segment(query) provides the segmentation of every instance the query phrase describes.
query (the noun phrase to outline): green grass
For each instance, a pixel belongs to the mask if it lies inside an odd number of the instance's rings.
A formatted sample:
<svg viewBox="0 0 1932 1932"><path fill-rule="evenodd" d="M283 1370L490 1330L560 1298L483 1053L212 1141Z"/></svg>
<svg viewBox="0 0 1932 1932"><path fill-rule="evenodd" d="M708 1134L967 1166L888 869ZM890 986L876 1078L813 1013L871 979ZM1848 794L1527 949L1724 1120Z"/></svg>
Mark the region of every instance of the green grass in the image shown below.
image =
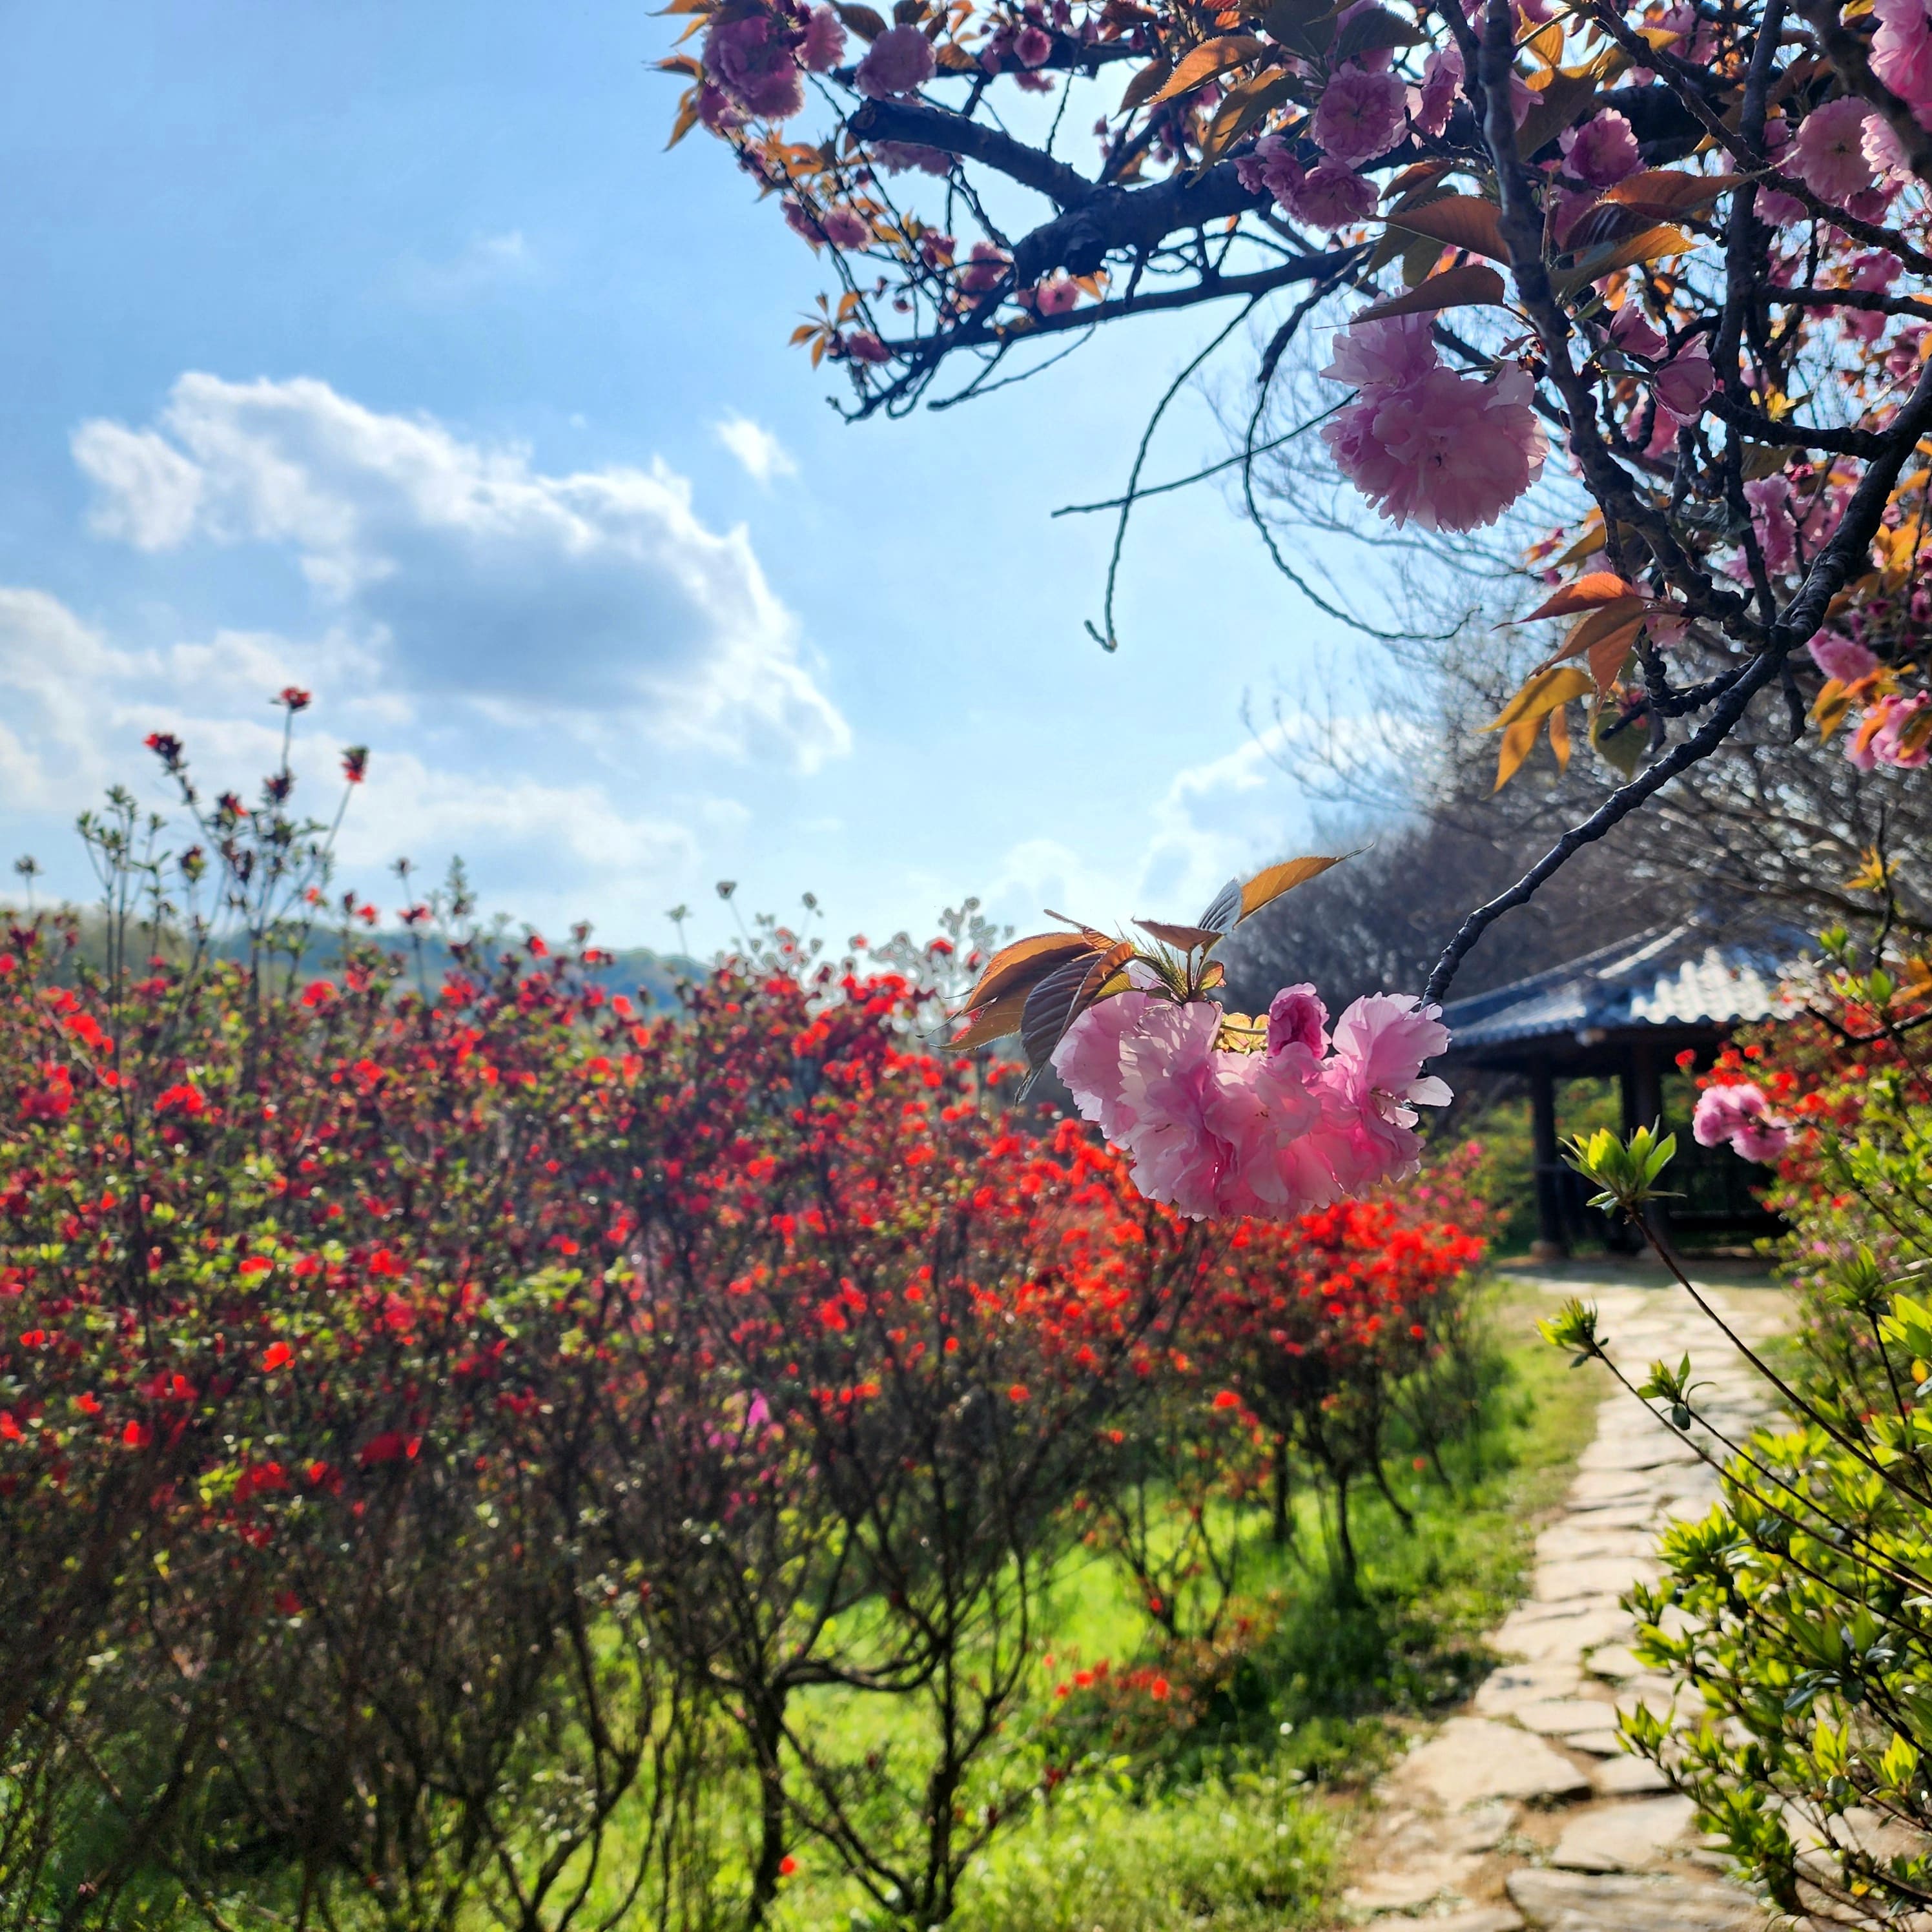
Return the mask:
<svg viewBox="0 0 1932 1932"><path fill-rule="evenodd" d="M955 1923L968 1932L1153 1932L1186 1927L1238 1932L1318 1922L1332 1889L1355 1796L1390 1756L1409 1724L1460 1702L1494 1663L1482 1640L1522 1596L1538 1517L1555 1504L1593 1426L1596 1389L1534 1334L1543 1300L1504 1288L1487 1307L1491 1378L1483 1429L1444 1459L1454 1488L1406 1466L1394 1487L1415 1521L1407 1532L1381 1498L1365 1490L1353 1512L1359 1569L1351 1590L1332 1564L1329 1525L1312 1496L1300 1500L1288 1549L1272 1546L1258 1520L1244 1548L1241 1596L1252 1627L1245 1642L1221 1644L1213 1690L1185 1720L1115 1736L1061 1730L1071 1708L1053 1694L1076 1667L1106 1658L1114 1670L1162 1661L1131 1589L1113 1565L1091 1556L1070 1563L1057 1582L1034 1695L1007 1726L1013 1746L986 1774L1007 1802L1073 1742L1085 1747L1070 1778L994 1840L968 1874ZM788 1932L885 1924L803 1845L800 1870L784 1890L779 1919ZM856 1750L914 1746L912 1709L860 1711L826 1700L820 1733Z"/></svg>

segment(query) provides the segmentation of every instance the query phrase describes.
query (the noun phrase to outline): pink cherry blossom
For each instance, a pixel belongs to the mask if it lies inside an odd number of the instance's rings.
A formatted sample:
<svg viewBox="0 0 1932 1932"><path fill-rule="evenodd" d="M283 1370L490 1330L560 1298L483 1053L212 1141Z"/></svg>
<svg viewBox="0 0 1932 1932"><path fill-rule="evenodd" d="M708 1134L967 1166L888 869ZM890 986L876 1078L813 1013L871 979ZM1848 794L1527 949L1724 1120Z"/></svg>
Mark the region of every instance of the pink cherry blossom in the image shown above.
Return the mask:
<svg viewBox="0 0 1932 1932"><path fill-rule="evenodd" d="M1423 83L1410 107L1410 118L1416 129L1430 137L1438 137L1446 130L1463 77L1463 64L1459 48L1451 44L1431 52L1424 63Z"/></svg>
<svg viewBox="0 0 1932 1932"><path fill-rule="evenodd" d="M865 364L881 364L890 358L891 352L878 335L872 331L862 329L854 332L844 340L846 350L853 359Z"/></svg>
<svg viewBox="0 0 1932 1932"><path fill-rule="evenodd" d="M1904 183L1912 172L1910 155L1897 131L1883 116L1873 112L1865 119L1862 142L1865 158L1874 175L1888 182Z"/></svg>
<svg viewBox="0 0 1932 1932"><path fill-rule="evenodd" d="M873 238L870 224L855 208L843 205L826 209L820 222L826 240L839 248L857 248L868 244Z"/></svg>
<svg viewBox="0 0 1932 1932"><path fill-rule="evenodd" d="M982 241L974 243L970 253L968 264L960 274L961 287L971 293L982 293L996 286L1006 273L1010 262L1006 254L992 243Z"/></svg>
<svg viewBox="0 0 1932 1932"><path fill-rule="evenodd" d="M1880 697L1868 708L1846 748L1846 756L1861 770L1870 770L1879 765L1908 770L1923 769L1932 759L1932 731L1909 747L1904 740L1906 730L1932 704L1932 693L1922 691L1908 697L1889 693Z"/></svg>
<svg viewBox="0 0 1932 1932"><path fill-rule="evenodd" d="M1311 131L1315 143L1332 160L1351 166L1374 160L1387 152L1400 141L1406 118L1407 88L1394 74L1370 72L1351 67L1335 75L1324 89L1313 117Z"/></svg>
<svg viewBox="0 0 1932 1932"><path fill-rule="evenodd" d="M1682 350L1656 373L1654 392L1660 409L1680 422L1695 419L1715 387L1714 374L1708 358L1701 350Z"/></svg>
<svg viewBox="0 0 1932 1932"><path fill-rule="evenodd" d="M1060 274L1040 284L1036 294L1035 304L1037 313L1044 316L1054 316L1069 312L1077 305L1081 290L1072 278Z"/></svg>
<svg viewBox="0 0 1932 1932"><path fill-rule="evenodd" d="M1790 507L1790 484L1786 476L1777 476L1744 484L1744 494L1750 506L1761 554L1768 572L1775 575L1790 572L1797 560L1796 528Z"/></svg>
<svg viewBox="0 0 1932 1932"><path fill-rule="evenodd" d="M1304 1046L1318 1059L1327 1052L1330 1040L1327 1031L1328 1010L1312 984L1303 983L1280 990L1270 1004L1268 1017L1267 1040L1269 1054L1278 1054L1290 1045Z"/></svg>
<svg viewBox="0 0 1932 1932"><path fill-rule="evenodd" d="M793 52L792 42L772 16L758 14L712 26L706 34L703 58L704 68L737 104L750 112L778 122L799 112L803 106L802 77Z"/></svg>
<svg viewBox="0 0 1932 1932"><path fill-rule="evenodd" d="M1268 192L1277 203L1286 207L1292 195L1301 188L1308 174L1282 136L1272 134L1261 138L1251 154L1240 158L1236 163L1237 175L1243 187L1251 193Z"/></svg>
<svg viewBox="0 0 1932 1932"><path fill-rule="evenodd" d="M936 68L931 45L920 30L908 25L890 28L874 41L857 68L854 82L859 92L871 98L883 98L910 94L930 80Z"/></svg>
<svg viewBox="0 0 1932 1932"><path fill-rule="evenodd" d="M1916 111L1932 106L1932 23L1924 0L1876 0L1873 10L1879 24L1872 39L1870 64L1878 79Z"/></svg>
<svg viewBox="0 0 1932 1932"><path fill-rule="evenodd" d="M1653 362L1664 356L1669 346L1666 338L1654 326L1636 303L1628 301L1617 312L1609 331L1612 342L1624 352Z"/></svg>
<svg viewBox="0 0 1932 1932"><path fill-rule="evenodd" d="M825 73L837 65L844 53L847 40L845 31L831 4L822 4L808 10L801 58L808 71Z"/></svg>
<svg viewBox="0 0 1932 1932"><path fill-rule="evenodd" d="M1024 68L1032 69L1039 68L1051 56L1054 45L1052 35L1036 25L1028 24L1013 38L1012 50L1016 57Z"/></svg>
<svg viewBox="0 0 1932 1932"><path fill-rule="evenodd" d="M1873 170L1864 149L1865 128L1870 110L1866 103L1856 97L1844 95L1814 110L1803 122L1795 145L1794 171L1821 200L1842 206L1873 184Z"/></svg>
<svg viewBox="0 0 1932 1932"><path fill-rule="evenodd" d="M1604 110L1580 128L1566 131L1560 136L1560 145L1570 175L1592 186L1606 188L1639 171L1644 164L1629 120L1616 110Z"/></svg>
<svg viewBox="0 0 1932 1932"><path fill-rule="evenodd" d="M1447 1031L1413 1000L1378 995L1350 1007L1326 1060L1325 1012L1311 986L1284 988L1271 1004L1270 1045L1262 1054L1222 1050L1216 1045L1220 1011L1207 1001L1180 1005L1139 988L1100 1002L1074 1022L1052 1057L1081 1113L1132 1158L1134 1181L1145 1193L1189 1216L1254 1214L1282 1219L1388 1178L1412 1164L1419 1146L1414 1106L1446 1101L1448 1088L1420 1072L1422 1060L1446 1044Z"/></svg>
<svg viewBox="0 0 1932 1932"><path fill-rule="evenodd" d="M1286 205L1293 218L1330 232L1366 219L1376 210L1378 196L1373 184L1348 168L1330 160L1316 167L1286 197Z"/></svg>
<svg viewBox="0 0 1932 1932"><path fill-rule="evenodd" d="M1850 685L1877 670L1880 660L1868 646L1834 632L1821 632L1810 640L1808 649L1814 664L1827 676Z"/></svg>
<svg viewBox="0 0 1932 1932"><path fill-rule="evenodd" d="M1412 520L1430 530L1463 532L1493 523L1539 476L1548 446L1531 406L1533 381L1520 364L1510 364L1490 382L1437 368L1396 389L1372 389L1328 421L1321 433L1342 472L1381 513L1401 526Z"/></svg>
<svg viewBox="0 0 1932 1932"><path fill-rule="evenodd" d="M1336 332L1331 344L1331 362L1321 372L1326 378L1361 389L1397 388L1423 377L1440 366L1429 315L1417 314L1385 320L1358 322Z"/></svg>

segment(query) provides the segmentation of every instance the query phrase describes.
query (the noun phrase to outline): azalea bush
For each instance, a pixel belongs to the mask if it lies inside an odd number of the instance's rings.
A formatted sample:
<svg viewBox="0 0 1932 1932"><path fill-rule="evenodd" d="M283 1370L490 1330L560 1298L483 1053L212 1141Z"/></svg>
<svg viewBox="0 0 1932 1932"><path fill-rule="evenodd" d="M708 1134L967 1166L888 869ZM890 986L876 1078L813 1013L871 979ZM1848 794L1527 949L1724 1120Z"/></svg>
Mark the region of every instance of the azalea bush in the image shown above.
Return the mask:
<svg viewBox="0 0 1932 1932"><path fill-rule="evenodd" d="M1926 472L1912 454L1932 422L1925 224L1932 134L1932 20L1922 0L1454 2L1250 0L1207 12L1160 0L899 0L890 15L844 0L677 0L689 32L665 64L686 82L674 131L720 140L833 281L794 339L849 377L848 412L864 417L958 401L1046 369L1096 331L1142 315L1220 304L1226 324L1150 411L1150 430L1189 373L1249 322L1261 349L1235 460L1253 514L1258 460L1291 497L1325 464L1341 506L1318 527L1400 530L1410 552L1514 574L1492 615L1556 629L1499 715L1498 784L1521 768L1544 736L1563 765L1580 730L1601 763L1604 794L1537 864L1462 922L1426 988L1438 998L1480 932L1623 818L1774 710L1790 736L1831 739L1859 766L1922 767L1932 754L1932 706L1916 645L1927 607ZM1390 631L1321 592L1264 524L1275 560L1328 611L1379 636ZM1142 490L1144 440L1124 494L1104 505L1126 524ZM1420 616L1394 632L1436 631L1444 604L1434 577ZM1112 580L1101 642L1115 644Z"/></svg>
<svg viewBox="0 0 1932 1932"><path fill-rule="evenodd" d="M16 915L0 959L0 1914L10 1924L582 1924L765 1923L809 1880L882 1925L946 1919L992 1847L1082 1764L1031 1724L1061 1560L1134 1509L1168 1522L1177 1498L1318 1484L1344 1528L1349 1484L1384 1480L1394 1435L1454 1432L1464 1344L1457 1289L1480 1244L1453 1173L1412 1196L1215 1229L1152 1198L1087 1128L1017 1105L1021 1070L943 1045L944 986L989 964L964 915L915 974L827 962L778 926L656 1014L608 988L589 939L484 942L461 885L402 907L403 946L376 941L374 905L328 886L334 824L300 816L286 759L254 796L202 795L178 742L151 746L179 800L172 822L121 794L83 824L106 894L86 944L72 914ZM1165 1535L1114 1555L1191 1604L1203 1598L1198 1548ZM1151 1656L1179 1634L1168 1605L1142 1589ZM433 980L412 939L435 931L456 964Z"/></svg>
<svg viewBox="0 0 1932 1932"><path fill-rule="evenodd" d="M1859 1923L1922 1911L1931 1900L1932 1646L1923 1613L1932 1596L1931 1487L1923 1406L1931 1373L1932 1063L1927 1058L1932 971L1913 941L1860 948L1842 931L1826 936L1826 962L1806 993L1809 1012L1730 1048L1708 1076L1697 1111L1698 1138L1770 1166L1768 1196L1791 1222L1782 1258L1802 1298L1802 1348L1790 1364L1754 1358L1786 1419L1744 1442L1720 1437L1724 1498L1707 1517L1672 1528L1662 1544L1663 1582L1636 1592L1640 1656L1690 1687L1668 1718L1640 1710L1624 1726L1631 1742L1697 1801L1702 1822L1782 1909L1826 1922ZM1676 1427L1702 1419L1696 1363L1657 1364L1640 1390ZM1664 1149L1614 1150L1607 1136L1588 1160L1610 1192L1640 1204L1646 1165L1668 1186ZM1583 1355L1602 1352L1592 1316L1573 1309L1556 1332Z"/></svg>

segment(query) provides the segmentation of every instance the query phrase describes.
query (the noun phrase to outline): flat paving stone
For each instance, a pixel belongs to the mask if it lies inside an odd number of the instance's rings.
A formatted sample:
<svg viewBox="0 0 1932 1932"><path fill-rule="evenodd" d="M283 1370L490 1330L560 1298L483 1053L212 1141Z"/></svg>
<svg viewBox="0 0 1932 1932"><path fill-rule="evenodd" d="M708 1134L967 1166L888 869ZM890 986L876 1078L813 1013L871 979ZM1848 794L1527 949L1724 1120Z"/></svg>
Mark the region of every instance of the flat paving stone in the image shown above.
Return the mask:
<svg viewBox="0 0 1932 1932"><path fill-rule="evenodd" d="M1423 1922L1428 1932L1519 1932L1524 1922L1520 1913L1508 1905L1496 1904L1473 1906L1444 1916L1432 1916Z"/></svg>
<svg viewBox="0 0 1932 1932"><path fill-rule="evenodd" d="M1620 1750L1616 1756L1607 1757L1589 1767L1588 1774L1593 1789L1601 1796L1631 1796L1668 1791L1669 1782L1660 1769L1648 1760Z"/></svg>
<svg viewBox="0 0 1932 1932"><path fill-rule="evenodd" d="M1588 1793L1588 1780L1567 1759L1540 1739L1510 1724L1472 1715L1450 1718L1435 1736L1413 1751L1391 1777L1397 1788L1430 1798L1447 1810L1454 1810L1487 1798L1556 1801Z"/></svg>
<svg viewBox="0 0 1932 1932"><path fill-rule="evenodd" d="M1510 1713L1516 1724L1540 1736L1559 1737L1615 1726L1616 1708L1607 1701L1577 1697L1524 1704Z"/></svg>
<svg viewBox="0 0 1932 1932"><path fill-rule="evenodd" d="M1536 1932L1758 1932L1765 1923L1762 1911L1750 1899L1731 1887L1666 1875L1588 1874L1525 1867L1510 1874L1506 1883L1510 1899Z"/></svg>
<svg viewBox="0 0 1932 1932"><path fill-rule="evenodd" d="M1570 1663L1505 1664L1496 1670L1477 1690L1472 1701L1472 1708L1483 1715L1504 1715L1525 1706L1566 1698L1581 1687L1580 1672Z"/></svg>
<svg viewBox="0 0 1932 1932"><path fill-rule="evenodd" d="M1538 1567L1533 1592L1538 1601L1552 1602L1579 1598L1621 1594L1636 1582L1654 1582L1660 1574L1656 1563L1647 1558L1630 1554L1577 1559Z"/></svg>
<svg viewBox="0 0 1932 1932"><path fill-rule="evenodd" d="M1344 1894L1344 1903L1359 1911L1414 1911L1446 1893L1454 1893L1482 1863L1478 1855L1440 1852L1372 1869Z"/></svg>
<svg viewBox="0 0 1932 1932"><path fill-rule="evenodd" d="M1580 1659L1583 1654L1604 1643L1627 1639L1633 1632L1633 1622L1627 1612L1613 1608L1559 1619L1524 1619L1515 1612L1500 1627L1493 1640L1497 1648L1534 1663Z"/></svg>
<svg viewBox="0 0 1932 1932"><path fill-rule="evenodd" d="M1636 1872L1652 1868L1663 1861L1671 1846L1683 1838L1692 1822L1695 1808L1689 1798L1674 1794L1646 1798L1632 1798L1598 1808L1573 1819L1564 1828L1551 1857L1556 1867L1588 1872Z"/></svg>

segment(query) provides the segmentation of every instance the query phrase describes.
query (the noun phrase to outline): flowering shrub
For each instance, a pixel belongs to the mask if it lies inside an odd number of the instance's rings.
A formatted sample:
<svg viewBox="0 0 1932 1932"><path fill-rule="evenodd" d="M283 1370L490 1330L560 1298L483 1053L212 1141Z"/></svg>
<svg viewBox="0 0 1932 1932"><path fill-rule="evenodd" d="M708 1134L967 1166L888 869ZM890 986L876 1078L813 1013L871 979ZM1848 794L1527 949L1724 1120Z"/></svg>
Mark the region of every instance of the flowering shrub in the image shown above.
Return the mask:
<svg viewBox="0 0 1932 1932"><path fill-rule="evenodd" d="M1042 1594L1060 1554L1208 1421L1214 1483L1248 1487L1270 1450L1258 1418L1362 1475L1376 1453L1374 1381L1412 1384L1452 1318L1439 1291L1474 1249L1390 1203L1216 1233L1145 1197L1122 1159L1071 1120L1046 1125L1010 1105L1015 1070L923 1044L943 985L982 961L928 948L917 976L831 965L779 929L656 1016L608 991L586 936L486 952L459 892L405 907L411 939L440 920L457 964L437 983L366 936L374 908L326 892L331 826L296 818L286 762L255 802L200 796L178 743L158 740L197 836L171 853L124 794L84 827L112 886L104 925L16 918L0 964L0 1902L22 1922L123 1922L129 1912L227 1922L238 1901L302 1922L349 1914L402 1929L463 1915L543 1928L730 1912L760 1923L811 1855L889 1918L926 1925L953 1911L963 1875L1037 1796L1033 1760L1002 1736L1038 1676ZM1268 1356L1292 1346L1311 1358L1298 1410L1266 1384ZM896 1742L824 1720L827 1696L871 1702Z"/></svg>
<svg viewBox="0 0 1932 1932"><path fill-rule="evenodd" d="M1932 1750L1932 1654L1922 1612L1932 1591L1932 1476L1922 1412L1932 1366L1932 1319L1922 1283L1932 1254L1932 1070L1924 1053L1932 973L1910 948L1862 955L1844 933L1826 934L1827 964L1809 991L1811 1016L1751 1036L1720 1058L1699 1105L1699 1138L1776 1164L1768 1195L1792 1223L1783 1259L1804 1294L1803 1352L1788 1375L1760 1360L1789 1421L1742 1442L1730 1442L1721 1504L1664 1538L1663 1584L1636 1592L1641 1657L1695 1688L1690 1707L1664 1718L1641 1709L1625 1727L1633 1744L1696 1799L1703 1823L1782 1910L1838 1924L1916 1913L1932 1901L1927 1754ZM1679 1429L1702 1419L1694 1369L1656 1364L1642 1391ZM1572 1310L1558 1338L1600 1354L1588 1310ZM1613 1154L1598 1165L1612 1190L1640 1195Z"/></svg>

